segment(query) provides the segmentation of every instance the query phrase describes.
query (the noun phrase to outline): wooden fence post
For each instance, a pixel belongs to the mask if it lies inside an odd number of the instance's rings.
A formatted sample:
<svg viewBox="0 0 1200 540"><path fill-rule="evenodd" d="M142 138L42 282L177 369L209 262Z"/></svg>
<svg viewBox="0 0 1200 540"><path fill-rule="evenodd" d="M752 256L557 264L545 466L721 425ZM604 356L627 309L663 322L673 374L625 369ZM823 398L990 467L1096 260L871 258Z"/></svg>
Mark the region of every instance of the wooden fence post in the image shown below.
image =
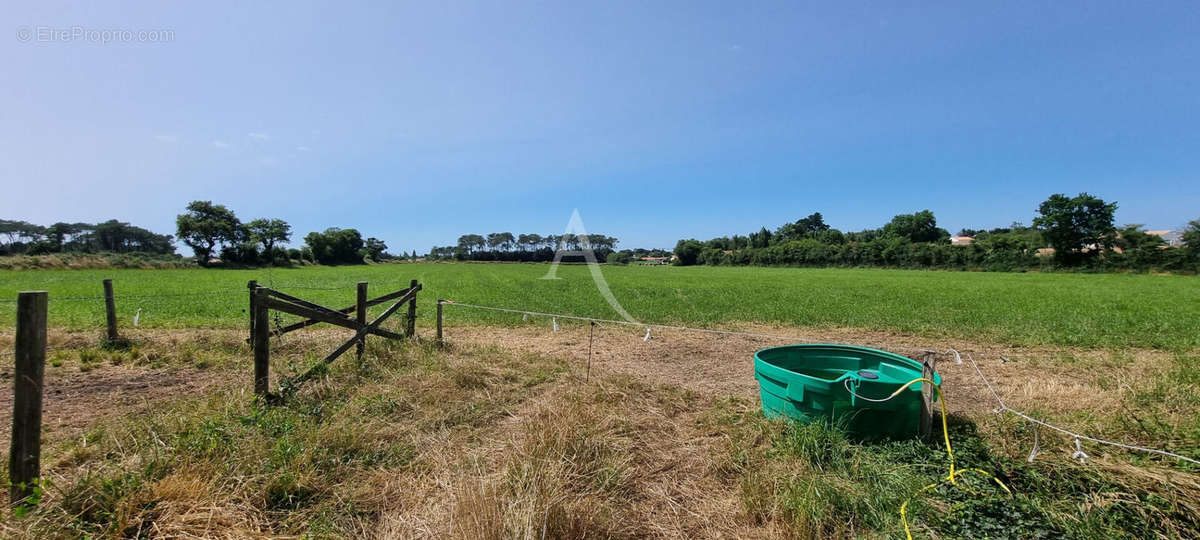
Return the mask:
<svg viewBox="0 0 1200 540"><path fill-rule="evenodd" d="M359 325L365 326L367 323L368 282L357 282L356 313L356 320ZM361 365L365 348L365 341L366 337L365 333L356 345L356 352L357 362Z"/></svg>
<svg viewBox="0 0 1200 540"><path fill-rule="evenodd" d="M103 283L105 303L107 328L107 341L114 344L118 339L117 321L115 309L115 301L114 297L112 279L104 279Z"/></svg>
<svg viewBox="0 0 1200 540"><path fill-rule="evenodd" d="M268 312L266 301L268 289L260 287L255 289L251 304L254 319L253 328L253 343L255 367L254 379L255 394L266 397L269 391L269 367L270 355L269 344L270 330Z"/></svg>
<svg viewBox="0 0 1200 540"><path fill-rule="evenodd" d="M256 312L255 309L255 292L258 286L257 280L249 280L247 285L249 290L249 314L250 342L253 343Z"/></svg>
<svg viewBox="0 0 1200 540"><path fill-rule="evenodd" d="M938 415L938 409L934 402L935 389L933 384L926 382L922 382L922 401L920 421L920 437L927 439L932 438ZM927 352L922 362L923 369L922 377L933 381L936 373L936 355ZM939 394L937 399L942 399Z"/></svg>
<svg viewBox="0 0 1200 540"><path fill-rule="evenodd" d="M444 299L437 299L436 306L436 340L438 344L443 344L443 307Z"/></svg>
<svg viewBox="0 0 1200 540"><path fill-rule="evenodd" d="M10 479L10 503L16 504L33 494L36 483L40 476L40 452L44 366L46 351L46 333L48 294L44 290L18 293L15 352L13 408L13 424L11 440L9 473Z"/></svg>
<svg viewBox="0 0 1200 540"><path fill-rule="evenodd" d="M416 295L413 295L408 305L406 334L410 339L415 337L415 329L417 305ZM412 279L410 283L410 288L415 289L419 284L418 279Z"/></svg>

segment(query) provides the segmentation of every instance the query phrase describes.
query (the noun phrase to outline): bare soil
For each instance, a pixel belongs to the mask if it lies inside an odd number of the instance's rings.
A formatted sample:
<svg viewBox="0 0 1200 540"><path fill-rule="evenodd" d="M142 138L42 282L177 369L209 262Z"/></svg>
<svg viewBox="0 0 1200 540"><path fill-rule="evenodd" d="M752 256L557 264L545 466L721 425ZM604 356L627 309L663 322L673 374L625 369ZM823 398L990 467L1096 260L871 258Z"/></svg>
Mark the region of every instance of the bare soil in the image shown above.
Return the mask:
<svg viewBox="0 0 1200 540"><path fill-rule="evenodd" d="M994 412L998 403L967 357L974 360L1002 399L1013 408L1045 410L1068 414L1075 411L1114 412L1121 408L1121 392L1099 391L1111 387L1134 388L1146 383L1173 365L1172 353L1149 350L1126 350L1119 353L1101 350L1023 347L946 339L932 344L925 338L902 334L846 328L809 329L768 326L744 326L738 331L782 337L778 338L653 328L650 339L644 341L645 329L624 326L559 323L557 333L546 323L515 327L462 326L446 329L446 339L485 344L573 359L573 371L586 373L590 339L592 373L628 373L660 384L676 384L700 393L757 399L758 387L753 375L753 355L759 349L791 343L814 342L857 344L888 350L920 360L924 350L935 351L951 413L977 414ZM957 363L951 349L957 351L964 362Z"/></svg>
<svg viewBox="0 0 1200 540"><path fill-rule="evenodd" d="M103 365L82 373L77 366L47 367L44 380L43 411L43 431L45 439L54 440L77 436L97 419L149 409L156 402L189 394L202 394L213 386L228 380L228 374L212 369L203 370L190 367L173 367L159 368ZM11 404L13 391L11 371L0 373L6 384L0 385L0 403ZM0 409L0 425L10 425L12 411L11 406ZM0 430L0 447L8 447L10 434L8 430Z"/></svg>

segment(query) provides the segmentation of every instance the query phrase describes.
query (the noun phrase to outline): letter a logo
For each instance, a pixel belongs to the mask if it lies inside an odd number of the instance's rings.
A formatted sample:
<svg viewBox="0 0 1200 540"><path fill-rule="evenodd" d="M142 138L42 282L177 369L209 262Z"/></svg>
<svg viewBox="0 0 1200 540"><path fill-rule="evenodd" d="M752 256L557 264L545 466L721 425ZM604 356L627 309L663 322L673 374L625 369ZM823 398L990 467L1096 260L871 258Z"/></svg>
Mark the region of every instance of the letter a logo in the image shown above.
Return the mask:
<svg viewBox="0 0 1200 540"><path fill-rule="evenodd" d="M602 273L579 213L575 208L570 218L564 233L560 238L554 259L546 275L539 279L563 279L556 276L556 272L563 256L581 256L585 258L594 282L601 295L616 312L627 321L631 323L640 324L621 306L612 293ZM578 246L578 250L567 250L571 244Z"/></svg>

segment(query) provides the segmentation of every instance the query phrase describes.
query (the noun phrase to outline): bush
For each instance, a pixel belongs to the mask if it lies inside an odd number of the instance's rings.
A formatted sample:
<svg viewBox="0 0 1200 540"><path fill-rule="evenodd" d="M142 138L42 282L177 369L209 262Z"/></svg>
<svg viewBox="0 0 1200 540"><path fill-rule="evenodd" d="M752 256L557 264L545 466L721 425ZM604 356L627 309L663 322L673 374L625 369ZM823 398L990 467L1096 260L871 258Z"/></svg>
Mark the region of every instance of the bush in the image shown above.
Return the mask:
<svg viewBox="0 0 1200 540"><path fill-rule="evenodd" d="M632 255L626 251L621 251L619 252L610 252L606 258L606 263L614 265L629 265L632 261Z"/></svg>
<svg viewBox="0 0 1200 540"><path fill-rule="evenodd" d="M228 264L251 265L257 265L260 261L260 255L256 245L246 243L230 246L225 246L221 251L219 256L223 263Z"/></svg>
<svg viewBox="0 0 1200 540"><path fill-rule="evenodd" d="M674 264L680 266L696 265L701 252L704 248L702 243L694 239L688 240L682 240L678 242L674 252L676 257Z"/></svg>
<svg viewBox="0 0 1200 540"><path fill-rule="evenodd" d="M327 228L323 233L313 232L305 236L306 247L311 253L316 262L323 264L363 264L363 257L364 241L358 230L351 229Z"/></svg>

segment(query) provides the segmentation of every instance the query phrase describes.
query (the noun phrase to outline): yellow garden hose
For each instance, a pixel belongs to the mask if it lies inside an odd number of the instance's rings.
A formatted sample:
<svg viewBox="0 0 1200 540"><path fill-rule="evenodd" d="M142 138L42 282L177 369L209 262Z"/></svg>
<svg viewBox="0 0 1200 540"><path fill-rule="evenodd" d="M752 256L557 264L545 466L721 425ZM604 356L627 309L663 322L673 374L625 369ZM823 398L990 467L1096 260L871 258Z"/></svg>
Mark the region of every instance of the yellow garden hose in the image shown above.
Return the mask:
<svg viewBox="0 0 1200 540"><path fill-rule="evenodd" d="M940 481L927 485L911 496L900 506L900 513L907 539L912 540L912 536L909 524L907 520L907 507L913 498L948 482L953 485L957 485L956 479L959 475L969 472L975 472L988 477L995 481L1005 492L1011 495L1011 491L1000 479L989 473L980 469L971 469L955 470L955 460L948 431L947 408L946 401L938 384L930 379L922 377L907 382L890 395L883 399L870 401L886 401L894 398L909 387L917 383L927 383L937 390L937 398L940 404L944 442L949 461L949 472L946 478Z"/></svg>

